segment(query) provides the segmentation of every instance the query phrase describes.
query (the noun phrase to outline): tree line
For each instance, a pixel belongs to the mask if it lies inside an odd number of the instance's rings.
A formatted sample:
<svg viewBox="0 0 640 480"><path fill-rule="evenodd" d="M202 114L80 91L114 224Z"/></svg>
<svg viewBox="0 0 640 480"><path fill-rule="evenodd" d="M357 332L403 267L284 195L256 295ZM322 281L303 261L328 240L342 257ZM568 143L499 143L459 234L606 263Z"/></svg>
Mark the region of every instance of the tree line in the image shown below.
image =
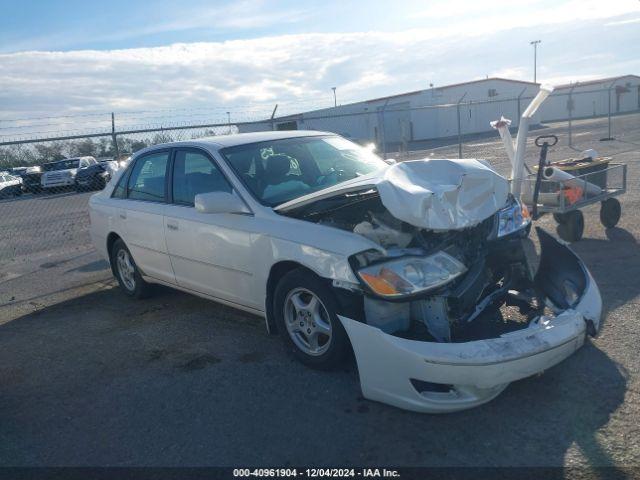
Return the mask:
<svg viewBox="0 0 640 480"><path fill-rule="evenodd" d="M0 170L16 167L40 165L53 161L82 156L92 156L96 158L116 158L116 151L111 137L102 137L100 138L87 138L79 140L72 140L45 142L14 145L0 148ZM183 131L159 132L147 138L132 138L117 136L118 153L120 157L129 155L149 146L174 141L199 138L205 136L211 136L217 133L208 129L197 133Z"/></svg>

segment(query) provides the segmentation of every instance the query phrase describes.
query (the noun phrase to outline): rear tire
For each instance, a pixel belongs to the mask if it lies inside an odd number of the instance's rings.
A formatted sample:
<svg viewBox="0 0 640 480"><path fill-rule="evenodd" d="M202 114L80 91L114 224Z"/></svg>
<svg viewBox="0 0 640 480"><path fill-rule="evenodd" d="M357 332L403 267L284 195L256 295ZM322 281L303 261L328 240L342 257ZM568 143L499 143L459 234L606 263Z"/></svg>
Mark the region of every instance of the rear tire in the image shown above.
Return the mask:
<svg viewBox="0 0 640 480"><path fill-rule="evenodd" d="M341 321L337 318L338 310L338 303L332 291L321 278L305 269L300 268L292 271L283 276L276 287L274 297L274 314L278 329L288 351L301 362L310 367L323 370L334 369L342 364L350 349L350 343Z"/></svg>
<svg viewBox="0 0 640 480"><path fill-rule="evenodd" d="M111 250L111 262L114 273L121 289L125 294L133 298L140 299L148 297L151 294L152 286L148 283L144 281L137 266L124 242L120 239L115 241Z"/></svg>
<svg viewBox="0 0 640 480"><path fill-rule="evenodd" d="M584 230L584 216L580 210L574 210L562 215L567 219L563 222L558 224L557 231L558 235L564 240L568 242L574 242L578 241L582 238Z"/></svg>
<svg viewBox="0 0 640 480"><path fill-rule="evenodd" d="M621 207L620 203L617 199L613 198L609 198L601 202L600 218L602 225L606 228L612 228L616 226L620 219L621 215Z"/></svg>
<svg viewBox="0 0 640 480"><path fill-rule="evenodd" d="M567 214L565 213L553 213L553 217L555 221L559 224L563 224L567 222Z"/></svg>

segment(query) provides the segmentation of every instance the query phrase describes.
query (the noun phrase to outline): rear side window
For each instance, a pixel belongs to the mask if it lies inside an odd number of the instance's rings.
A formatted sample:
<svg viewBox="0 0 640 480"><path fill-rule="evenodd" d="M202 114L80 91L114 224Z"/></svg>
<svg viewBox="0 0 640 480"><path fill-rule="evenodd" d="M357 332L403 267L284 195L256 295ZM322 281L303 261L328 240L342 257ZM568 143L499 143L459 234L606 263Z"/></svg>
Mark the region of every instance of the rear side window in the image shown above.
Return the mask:
<svg viewBox="0 0 640 480"><path fill-rule="evenodd" d="M112 195L113 198L119 198L123 199L126 198L126 185L127 173L126 171L121 174L121 175L115 188Z"/></svg>
<svg viewBox="0 0 640 480"><path fill-rule="evenodd" d="M169 156L169 152L159 152L137 159L128 181L128 199L162 202L165 198L165 189L166 169Z"/></svg>
<svg viewBox="0 0 640 480"><path fill-rule="evenodd" d="M175 156L173 174L173 203L193 206L196 194L215 192L225 192L230 193L232 189L224 176L212 160L204 154L199 152L184 150L178 150Z"/></svg>

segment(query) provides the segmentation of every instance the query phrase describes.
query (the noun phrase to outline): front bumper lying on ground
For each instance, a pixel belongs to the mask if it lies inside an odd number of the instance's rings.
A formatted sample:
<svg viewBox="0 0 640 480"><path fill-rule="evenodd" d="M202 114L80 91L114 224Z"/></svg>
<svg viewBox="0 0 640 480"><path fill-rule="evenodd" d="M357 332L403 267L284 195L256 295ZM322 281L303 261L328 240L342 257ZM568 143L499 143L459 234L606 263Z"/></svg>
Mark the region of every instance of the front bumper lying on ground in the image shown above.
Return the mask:
<svg viewBox="0 0 640 480"><path fill-rule="evenodd" d="M567 247L542 230L538 229L541 246L541 259L536 282L556 308L556 316L540 316L526 328L491 339L459 343L440 343L409 340L384 333L379 329L345 317L339 317L347 332L355 353L363 395L367 398L410 410L429 413L450 412L478 406L496 397L511 382L537 374L559 363L584 344L586 333L596 333L599 327L602 305L599 291L591 275L579 258Z"/></svg>

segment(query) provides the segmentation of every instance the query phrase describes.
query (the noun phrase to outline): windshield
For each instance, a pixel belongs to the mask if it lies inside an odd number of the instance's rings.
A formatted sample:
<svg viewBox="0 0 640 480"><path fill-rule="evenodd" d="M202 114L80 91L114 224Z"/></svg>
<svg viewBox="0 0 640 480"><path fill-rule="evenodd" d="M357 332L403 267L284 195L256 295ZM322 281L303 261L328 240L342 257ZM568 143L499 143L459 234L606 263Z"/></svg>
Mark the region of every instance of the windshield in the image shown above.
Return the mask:
<svg viewBox="0 0 640 480"><path fill-rule="evenodd" d="M45 171L63 170L79 168L79 164L80 160L78 159L67 159L69 160L64 160L56 162L44 164L43 167Z"/></svg>
<svg viewBox="0 0 640 480"><path fill-rule="evenodd" d="M265 205L274 206L302 196L387 167L386 163L370 151L339 136L325 136L321 137L304 137L274 140L225 148L221 152L238 176L258 200Z"/></svg>

